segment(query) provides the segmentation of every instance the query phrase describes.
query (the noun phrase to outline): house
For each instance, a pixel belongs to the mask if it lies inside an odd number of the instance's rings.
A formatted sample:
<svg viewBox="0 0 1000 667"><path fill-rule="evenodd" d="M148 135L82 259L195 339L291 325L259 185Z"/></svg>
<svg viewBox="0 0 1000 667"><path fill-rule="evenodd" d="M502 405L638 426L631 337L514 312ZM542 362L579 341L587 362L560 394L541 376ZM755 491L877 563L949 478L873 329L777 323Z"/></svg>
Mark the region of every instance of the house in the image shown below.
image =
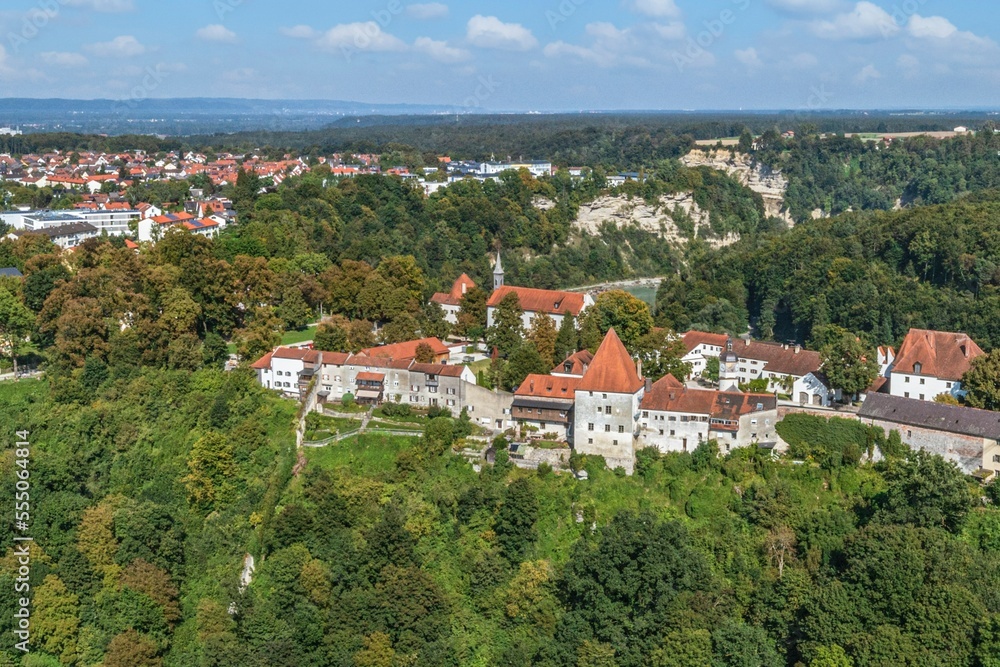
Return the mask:
<svg viewBox="0 0 1000 667"><path fill-rule="evenodd" d="M50 226L35 230L19 230L12 232L9 236L17 238L29 233L45 235L56 245L64 249L70 249L78 246L88 239L95 238L99 235L98 230L91 224L84 222L72 222L66 224Z"/></svg>
<svg viewBox="0 0 1000 667"><path fill-rule="evenodd" d="M24 276L17 268L13 267L7 267L5 268L0 268L0 277L21 278Z"/></svg>
<svg viewBox="0 0 1000 667"><path fill-rule="evenodd" d="M433 354L433 363L442 363L447 362L452 352L440 339L433 337L364 349L359 353L364 356L385 358L404 362L415 361L418 348L425 344L430 347Z"/></svg>
<svg viewBox="0 0 1000 667"><path fill-rule="evenodd" d="M868 395L858 415L859 419L868 425L880 427L887 433L897 429L904 444L914 449L922 449L953 462L964 472L988 480L1000 472L1000 413L889 395L873 393Z"/></svg>
<svg viewBox="0 0 1000 667"><path fill-rule="evenodd" d="M723 335L692 331L684 335L683 339L688 352L681 360L692 364L692 375L697 377L703 374L709 357L721 357L724 352L729 351L734 355L730 370L729 385L723 386L721 375L725 370L720 363L720 389L725 390L729 386L747 385L753 380L768 379L767 391L786 394L801 404L828 407L841 396L839 392L832 389L821 371L822 361L819 352L804 350L802 346L752 340L748 337L735 340Z"/></svg>
<svg viewBox="0 0 1000 667"><path fill-rule="evenodd" d="M312 366L318 359L319 352L303 348L280 347L265 355L250 367L257 371L258 381L264 388L277 390L289 396L299 397L300 389L300 378L308 364Z"/></svg>
<svg viewBox="0 0 1000 667"><path fill-rule="evenodd" d="M723 391L691 389L670 375L647 388L640 406L642 427L640 438L640 447L654 447L663 452L690 452L701 443L716 439L723 454L737 448L775 441L775 426L778 420L776 397L768 394L745 394L738 391Z"/></svg>
<svg viewBox="0 0 1000 667"><path fill-rule="evenodd" d="M431 302L440 305L445 314L445 320L452 324L458 324L457 317L461 307L461 302L467 292L477 286L467 274L463 273L454 283L449 293L436 293L431 297Z"/></svg>
<svg viewBox="0 0 1000 667"><path fill-rule="evenodd" d="M548 437L562 441L570 441L573 434L573 412L577 388L583 377L571 377L547 375L528 375L515 392L512 405L512 417L522 429L537 431L540 437Z"/></svg>
<svg viewBox="0 0 1000 667"><path fill-rule="evenodd" d="M495 312L502 299L510 294L516 294L523 310L522 323L525 329L529 329L533 320L538 314L543 313L552 318L557 329L561 326L564 317L573 317L575 322L586 309L594 304L594 300L589 294L529 288L502 286L491 294L487 302L487 316L488 326L493 326L495 319Z"/></svg>
<svg viewBox="0 0 1000 667"><path fill-rule="evenodd" d="M942 394L949 394L957 398L966 395L961 386L961 379L970 368L974 359L986 354L967 334L915 329L910 329L889 369L889 392L892 396L929 401Z"/></svg>
<svg viewBox="0 0 1000 667"><path fill-rule="evenodd" d="M169 228L175 226L182 226L186 223L191 223L195 221L195 217L187 213L180 213L178 214L166 214L150 218L140 219L138 226L138 240L141 242L153 242L158 241Z"/></svg>
<svg viewBox="0 0 1000 667"><path fill-rule="evenodd" d="M574 426L574 448L578 453L603 456L609 468L623 467L630 475L634 468L636 443L639 435L640 404L644 394L645 384L640 377L637 366L614 330L610 329L575 391Z"/></svg>

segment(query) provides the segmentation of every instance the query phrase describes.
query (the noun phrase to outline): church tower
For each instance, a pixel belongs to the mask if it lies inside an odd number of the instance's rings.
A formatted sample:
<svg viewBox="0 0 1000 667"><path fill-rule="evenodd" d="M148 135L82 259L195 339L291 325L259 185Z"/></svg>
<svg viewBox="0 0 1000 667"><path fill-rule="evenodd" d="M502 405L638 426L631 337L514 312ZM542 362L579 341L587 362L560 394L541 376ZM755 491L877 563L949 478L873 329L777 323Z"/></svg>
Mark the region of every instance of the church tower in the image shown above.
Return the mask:
<svg viewBox="0 0 1000 667"><path fill-rule="evenodd" d="M738 371L739 357L734 351L732 337L728 337L726 345L726 350L720 355L719 376L719 391L739 391L739 376Z"/></svg>
<svg viewBox="0 0 1000 667"><path fill-rule="evenodd" d="M504 286L504 271L502 267L500 252L498 250L494 272L494 291Z"/></svg>

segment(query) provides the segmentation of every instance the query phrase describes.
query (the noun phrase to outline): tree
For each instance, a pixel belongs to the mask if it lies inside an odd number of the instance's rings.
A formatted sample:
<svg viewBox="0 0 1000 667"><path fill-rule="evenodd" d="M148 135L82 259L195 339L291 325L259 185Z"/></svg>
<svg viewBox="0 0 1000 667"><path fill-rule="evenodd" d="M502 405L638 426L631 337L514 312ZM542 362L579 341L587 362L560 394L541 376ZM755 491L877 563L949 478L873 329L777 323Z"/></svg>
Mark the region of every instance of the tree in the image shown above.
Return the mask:
<svg viewBox="0 0 1000 667"><path fill-rule="evenodd" d="M579 334L576 328L576 322L575 318L568 314L564 316L559 328L555 344L555 351L554 358L556 363L563 361L578 350L579 342Z"/></svg>
<svg viewBox="0 0 1000 667"><path fill-rule="evenodd" d="M521 307L519 298L516 293L511 292L502 299L494 311L493 324L486 332L486 341L490 348L496 348L502 356L508 356L521 345L525 335L523 324L523 311Z"/></svg>
<svg viewBox="0 0 1000 667"><path fill-rule="evenodd" d="M854 667L854 664L843 649L838 645L833 645L829 646L820 646L815 649L814 656L809 663L809 667Z"/></svg>
<svg viewBox="0 0 1000 667"><path fill-rule="evenodd" d="M209 332L205 337L202 350L202 360L205 367L219 370L223 369L229 358L229 350L226 341L218 334L214 332Z"/></svg>
<svg viewBox="0 0 1000 667"><path fill-rule="evenodd" d="M561 359L556 359L556 345L558 334L553 318L544 313L538 313L532 321L527 337L534 345L542 359L550 369Z"/></svg>
<svg viewBox="0 0 1000 667"><path fill-rule="evenodd" d="M682 381L692 373L692 364L680 360L687 354L687 350L681 337L666 329L660 329L650 331L639 339L635 346L635 353L643 363L643 372L647 378L656 381L669 374Z"/></svg>
<svg viewBox="0 0 1000 667"><path fill-rule="evenodd" d="M751 626L731 618L726 618L712 634L714 658L713 664L722 667L781 667L784 663L777 652L775 644L762 628Z"/></svg>
<svg viewBox="0 0 1000 667"><path fill-rule="evenodd" d="M821 348L822 370L829 380L833 388L842 390L847 396L855 396L866 390L878 376L880 370L875 350L862 343L858 337L839 327L830 326L829 337L830 342Z"/></svg>
<svg viewBox="0 0 1000 667"><path fill-rule="evenodd" d="M1000 412L1000 348L984 356L978 357L972 361L970 370L966 372L962 379L962 388L968 392L965 398L965 402L972 407Z"/></svg>
<svg viewBox="0 0 1000 667"><path fill-rule="evenodd" d="M284 323L286 330L304 330L312 317L312 312L305 300L300 289L295 286L288 286L283 292L275 313Z"/></svg>
<svg viewBox="0 0 1000 667"><path fill-rule="evenodd" d="M602 338L613 327L625 346L632 354L637 351L640 340L649 333L653 326L653 318L648 304L631 294L622 290L613 290L600 294L592 307L588 308L582 318L591 322Z"/></svg>
<svg viewBox="0 0 1000 667"><path fill-rule="evenodd" d="M451 326L445 318L445 312L439 304L432 302L423 305L420 316L418 319L420 331L423 337L435 337L441 340L445 340L451 334Z"/></svg>
<svg viewBox="0 0 1000 667"><path fill-rule="evenodd" d="M888 488L879 496L876 519L883 523L907 524L919 527L943 528L954 533L959 532L974 502L974 496L965 477L955 464L921 450L910 450L904 459L888 461L880 465Z"/></svg>
<svg viewBox="0 0 1000 667"><path fill-rule="evenodd" d="M748 129L744 129L740 136L738 144L738 149L740 153L749 154L753 149L753 137Z"/></svg>
<svg viewBox="0 0 1000 667"><path fill-rule="evenodd" d="M80 625L78 596L69 591L64 584L57 576L50 574L45 577L43 584L34 590L32 626L35 635L34 640L43 651L60 658L61 664L68 665L77 664L77 637Z"/></svg>
<svg viewBox="0 0 1000 667"><path fill-rule="evenodd" d="M552 364L547 363L540 355L532 342L524 342L510 354L502 369L501 378L501 383L505 389L509 391L520 385L529 374L547 374L552 368Z"/></svg>
<svg viewBox="0 0 1000 667"><path fill-rule="evenodd" d="M318 326L314 336L314 348L321 351L346 352L349 348L348 331L349 322L342 316L337 315L323 320Z"/></svg>
<svg viewBox="0 0 1000 667"><path fill-rule="evenodd" d="M706 360L706 367L703 376L711 382L718 382L720 375L720 361L719 357L708 357Z"/></svg>
<svg viewBox="0 0 1000 667"><path fill-rule="evenodd" d="M421 342L417 347L415 353L415 361L418 363L429 364L434 362L435 354L433 349L427 342Z"/></svg>
<svg viewBox="0 0 1000 667"><path fill-rule="evenodd" d="M504 491L502 504L499 511L494 528L501 553L512 564L521 563L535 539L535 524L538 515L539 507L535 492L528 478L519 478L510 484Z"/></svg>
<svg viewBox="0 0 1000 667"><path fill-rule="evenodd" d="M0 347L7 357L11 358L15 375L17 371L17 359L34 324L35 318L31 311L12 293L5 289L0 289Z"/></svg>
<svg viewBox="0 0 1000 667"><path fill-rule="evenodd" d="M113 638L107 648L103 665L107 667L161 667L162 661L158 656L158 650L156 645L152 640L133 629L129 629Z"/></svg>

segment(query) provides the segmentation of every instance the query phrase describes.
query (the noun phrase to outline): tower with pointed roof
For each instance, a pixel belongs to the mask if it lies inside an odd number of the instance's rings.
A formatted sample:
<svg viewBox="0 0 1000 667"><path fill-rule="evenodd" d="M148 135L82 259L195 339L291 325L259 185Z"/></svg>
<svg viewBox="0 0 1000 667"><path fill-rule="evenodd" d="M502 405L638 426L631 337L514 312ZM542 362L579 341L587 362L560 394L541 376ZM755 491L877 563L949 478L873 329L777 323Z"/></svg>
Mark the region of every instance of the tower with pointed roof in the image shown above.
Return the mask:
<svg viewBox="0 0 1000 667"><path fill-rule="evenodd" d="M634 468L636 440L639 432L640 406L645 386L634 361L615 331L610 329L575 391L573 447L578 453L603 456L609 468L623 467L630 475Z"/></svg>
<svg viewBox="0 0 1000 667"><path fill-rule="evenodd" d="M498 250L496 257L496 261L494 271L494 291L504 286L504 271L502 265L500 251Z"/></svg>
<svg viewBox="0 0 1000 667"><path fill-rule="evenodd" d="M720 355L719 372L719 387L720 391L739 391L739 357L735 352L732 338L728 337L726 345L726 350Z"/></svg>

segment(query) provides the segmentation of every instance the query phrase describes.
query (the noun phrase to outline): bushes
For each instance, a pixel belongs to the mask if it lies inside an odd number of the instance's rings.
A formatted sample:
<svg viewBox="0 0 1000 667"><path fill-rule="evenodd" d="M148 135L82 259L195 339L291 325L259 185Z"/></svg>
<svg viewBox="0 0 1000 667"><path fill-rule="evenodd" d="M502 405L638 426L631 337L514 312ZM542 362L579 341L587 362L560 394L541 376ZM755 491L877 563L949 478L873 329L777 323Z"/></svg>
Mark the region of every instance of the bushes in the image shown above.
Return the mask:
<svg viewBox="0 0 1000 667"><path fill-rule="evenodd" d="M776 426L777 433L790 445L789 453L793 458L803 460L810 458L818 461L824 468L831 469L846 465L851 466L858 464L862 455L874 445L881 430L870 428L858 421L834 417L829 419L812 415L799 413L789 415Z"/></svg>

